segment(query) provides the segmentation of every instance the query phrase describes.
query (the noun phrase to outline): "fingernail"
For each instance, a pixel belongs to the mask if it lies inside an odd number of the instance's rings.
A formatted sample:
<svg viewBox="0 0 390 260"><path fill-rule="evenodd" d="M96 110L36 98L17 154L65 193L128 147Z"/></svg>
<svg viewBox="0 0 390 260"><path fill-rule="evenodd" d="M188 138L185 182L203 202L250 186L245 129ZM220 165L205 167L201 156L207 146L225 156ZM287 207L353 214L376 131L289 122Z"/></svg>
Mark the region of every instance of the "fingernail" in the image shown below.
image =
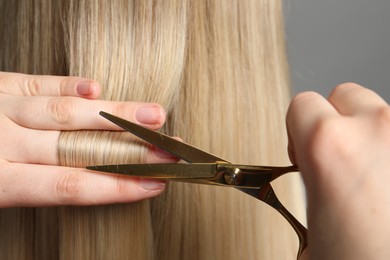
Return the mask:
<svg viewBox="0 0 390 260"><path fill-rule="evenodd" d="M144 124L153 124L160 123L162 119L163 111L161 107L154 105L146 105L139 107L136 111L135 116L137 121Z"/></svg>
<svg viewBox="0 0 390 260"><path fill-rule="evenodd" d="M165 188L166 184L165 182L157 180L145 178L141 178L140 181L140 185L143 189L148 190L154 191L158 190L162 190Z"/></svg>
<svg viewBox="0 0 390 260"><path fill-rule="evenodd" d="M76 89L78 94L82 96L86 96L92 94L92 87L93 81L82 81L78 83Z"/></svg>

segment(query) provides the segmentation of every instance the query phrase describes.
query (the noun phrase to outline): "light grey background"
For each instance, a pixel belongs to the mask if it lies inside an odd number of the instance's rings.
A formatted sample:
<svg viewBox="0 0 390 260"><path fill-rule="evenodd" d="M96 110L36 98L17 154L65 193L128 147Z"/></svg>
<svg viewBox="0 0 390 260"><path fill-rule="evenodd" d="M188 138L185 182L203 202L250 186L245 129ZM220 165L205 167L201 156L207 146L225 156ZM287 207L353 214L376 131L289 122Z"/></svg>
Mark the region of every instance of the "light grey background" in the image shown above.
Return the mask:
<svg viewBox="0 0 390 260"><path fill-rule="evenodd" d="M293 93L308 90L314 90L326 96L339 83L351 81L361 84L374 90L384 97L389 103L390 99L390 0L284 0L285 21L287 46L293 87Z"/></svg>

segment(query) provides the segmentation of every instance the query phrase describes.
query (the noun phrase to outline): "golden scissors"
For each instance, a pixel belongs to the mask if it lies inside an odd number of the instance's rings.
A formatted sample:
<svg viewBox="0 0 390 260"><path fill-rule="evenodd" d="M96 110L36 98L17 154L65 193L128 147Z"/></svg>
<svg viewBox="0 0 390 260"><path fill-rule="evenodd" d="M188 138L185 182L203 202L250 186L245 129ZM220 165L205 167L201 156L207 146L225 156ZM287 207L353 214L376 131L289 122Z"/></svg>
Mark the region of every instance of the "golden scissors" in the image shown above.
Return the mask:
<svg viewBox="0 0 390 260"><path fill-rule="evenodd" d="M150 178L205 184L234 187L266 203L275 209L289 222L296 232L298 236L300 244L298 252L298 258L307 246L307 230L281 203L278 199L271 186L270 182L282 175L291 172L295 172L299 169L293 166L282 167L233 164L225 160L185 143L155 131L148 129L105 112L99 114L125 130L133 134L149 143L158 147L189 163L140 164L120 164L110 165L88 166L90 170Z"/></svg>

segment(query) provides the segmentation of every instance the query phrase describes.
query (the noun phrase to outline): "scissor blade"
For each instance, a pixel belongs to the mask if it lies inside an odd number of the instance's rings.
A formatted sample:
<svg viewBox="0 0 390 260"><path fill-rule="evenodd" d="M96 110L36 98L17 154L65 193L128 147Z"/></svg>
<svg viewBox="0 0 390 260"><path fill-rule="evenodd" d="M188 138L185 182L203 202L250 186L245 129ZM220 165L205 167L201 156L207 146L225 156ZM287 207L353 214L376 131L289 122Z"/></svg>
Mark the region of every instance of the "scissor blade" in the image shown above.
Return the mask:
<svg viewBox="0 0 390 260"><path fill-rule="evenodd" d="M222 159L201 150L183 142L176 140L171 137L143 127L134 123L125 120L105 112L101 111L99 114L115 124L126 130L149 143L154 145L170 153L183 160L188 162L211 163L218 161L226 161Z"/></svg>
<svg viewBox="0 0 390 260"><path fill-rule="evenodd" d="M130 164L110 165L92 166L88 166L87 169L104 172L119 174L123 174L133 176L137 176L154 178L171 180L194 179L202 179L202 180L206 179L215 178L217 171L217 163L211 163L187 164L183 163L179 164L175 164Z"/></svg>

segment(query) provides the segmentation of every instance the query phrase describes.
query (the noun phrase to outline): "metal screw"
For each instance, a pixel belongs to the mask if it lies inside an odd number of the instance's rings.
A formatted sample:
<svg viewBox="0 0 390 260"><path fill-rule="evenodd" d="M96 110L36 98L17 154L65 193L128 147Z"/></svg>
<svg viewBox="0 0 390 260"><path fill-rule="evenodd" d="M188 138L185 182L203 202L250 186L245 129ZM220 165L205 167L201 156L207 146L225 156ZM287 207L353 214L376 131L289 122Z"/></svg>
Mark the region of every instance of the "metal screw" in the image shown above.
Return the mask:
<svg viewBox="0 0 390 260"><path fill-rule="evenodd" d="M240 185L242 178L241 170L238 168L229 168L225 174L224 177L226 182L230 185L234 185L236 186Z"/></svg>

